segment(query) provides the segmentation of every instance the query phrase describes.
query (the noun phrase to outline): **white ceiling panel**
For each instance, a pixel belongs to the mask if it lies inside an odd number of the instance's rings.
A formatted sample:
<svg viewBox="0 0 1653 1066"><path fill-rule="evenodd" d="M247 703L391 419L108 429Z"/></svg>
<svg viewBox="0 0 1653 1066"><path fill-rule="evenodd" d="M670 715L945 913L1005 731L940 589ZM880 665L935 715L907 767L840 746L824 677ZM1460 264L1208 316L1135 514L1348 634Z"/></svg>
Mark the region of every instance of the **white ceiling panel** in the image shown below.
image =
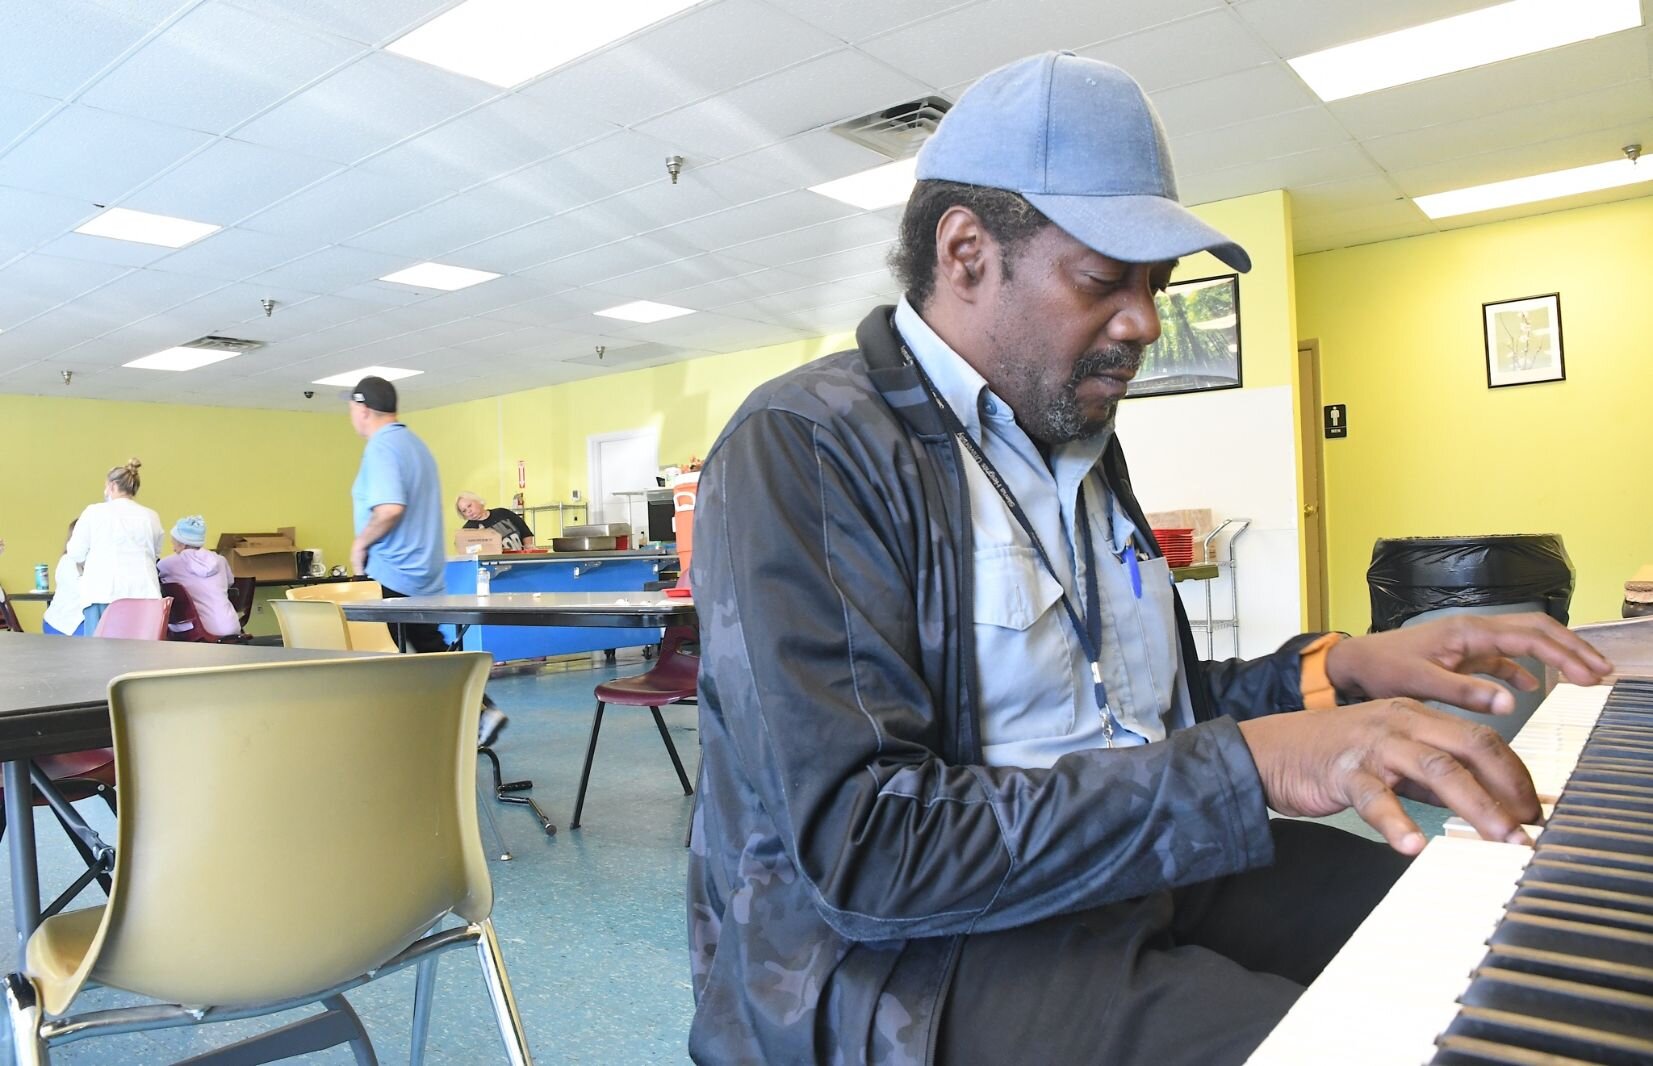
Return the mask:
<svg viewBox="0 0 1653 1066"><path fill-rule="evenodd" d="M537 220L535 207L524 203L508 191L495 186L481 186L408 213L349 239L350 246L422 260L439 260L446 251L518 228L524 220Z"/></svg>
<svg viewBox="0 0 1653 1066"><path fill-rule="evenodd" d="M371 157L362 164L370 169L388 173L411 172L432 176L459 188L483 182L614 133L618 127L582 110L559 108L522 94L513 94L500 97Z"/></svg>
<svg viewBox="0 0 1653 1066"><path fill-rule="evenodd" d="M1325 247L1324 242L1341 240L1345 234L1357 234L1381 228L1406 228L1415 233L1433 232L1436 227L1414 204L1406 200L1393 201L1331 213L1323 213L1312 217L1293 219L1292 230L1294 239Z"/></svg>
<svg viewBox="0 0 1653 1066"><path fill-rule="evenodd" d="M890 208L879 211L860 213L790 232L775 234L730 247L725 252L735 258L760 264L777 266L842 250L892 240L898 227L901 208Z"/></svg>
<svg viewBox="0 0 1653 1066"><path fill-rule="evenodd" d="M1646 30L1620 33L1562 48L1335 102L1328 106L1349 131L1359 138L1374 138L1442 123L1471 120L1486 114L1572 96L1649 76L1648 40L1653 38L1653 31Z"/></svg>
<svg viewBox="0 0 1653 1066"><path fill-rule="evenodd" d="M1548 134L1586 134L1590 131L1634 127L1653 112L1653 79L1639 79L1606 89L1485 115L1473 119L1442 123L1403 133L1364 141L1367 150L1386 170L1399 171L1422 167L1445 159L1511 149L1521 150L1536 139L1549 139ZM1603 144L1604 151L1610 152L1619 145ZM1653 123L1643 127L1653 134Z"/></svg>
<svg viewBox="0 0 1653 1066"><path fill-rule="evenodd" d="M636 131L622 130L594 142L574 149L504 177L493 184L544 216L606 198L647 183L667 180L664 161L669 154L686 154Z"/></svg>
<svg viewBox="0 0 1653 1066"><path fill-rule="evenodd" d="M1242 30L1230 8L1220 8L1077 50L1079 54L1109 62L1127 71L1150 92L1204 79L1238 73L1276 59L1266 47Z"/></svg>
<svg viewBox="0 0 1653 1066"><path fill-rule="evenodd" d="M405 257L388 255L344 246L331 246L265 271L250 279L253 283L318 292L334 292L379 278L410 265Z"/></svg>
<svg viewBox="0 0 1653 1066"><path fill-rule="evenodd" d="M755 266L714 253L709 253L660 264L640 270L589 284L589 288L615 295L618 300L661 300L665 295L709 283L723 281L733 284L739 281L741 276L761 269Z"/></svg>
<svg viewBox="0 0 1653 1066"><path fill-rule="evenodd" d="M225 225L239 221L339 170L338 164L312 156L274 150L227 138L214 141L211 145L120 201L122 207Z"/></svg>
<svg viewBox="0 0 1653 1066"><path fill-rule="evenodd" d="M612 209L594 205L531 223L518 229L453 251L444 260L454 265L503 273L517 271L626 238L631 233L615 215L618 205Z"/></svg>
<svg viewBox="0 0 1653 1066"><path fill-rule="evenodd" d="M1393 173L1394 180L1404 194L1418 196L1557 169L1562 169L1620 158L1620 146L1631 141L1639 141L1648 133L1649 123L1644 122L1605 130L1560 137L1528 145L1444 161Z"/></svg>
<svg viewBox="0 0 1653 1066"><path fill-rule="evenodd" d="M6 308L19 306L26 301L43 310L95 289L128 272L128 267L36 254L0 270L0 323L26 316L9 316Z"/></svg>
<svg viewBox="0 0 1653 1066"><path fill-rule="evenodd" d="M60 195L73 196L104 204L113 203L128 191L207 144L212 139L206 134L77 105L66 107L0 157L0 184Z"/></svg>
<svg viewBox="0 0 1653 1066"><path fill-rule="evenodd" d="M699 253L701 249L688 243L670 231L661 231L660 235L648 235L632 238L580 252L522 271L520 276L549 285L568 287L600 281Z"/></svg>
<svg viewBox="0 0 1653 1066"><path fill-rule="evenodd" d="M457 4L461 0L280 0L279 4L264 3L259 0L230 0L241 6L268 13L301 27L351 39L365 44L380 45L393 40L412 27Z"/></svg>
<svg viewBox="0 0 1653 1066"><path fill-rule="evenodd" d="M1292 189L1290 196L1293 218L1302 219L1378 206L1404 198L1387 174L1339 181L1305 185Z"/></svg>
<svg viewBox="0 0 1653 1066"><path fill-rule="evenodd" d="M1298 111L1272 115L1187 137L1173 138L1172 153L1176 166L1197 171L1216 170L1246 160L1267 159L1341 145L1352 141L1346 131L1320 106Z"/></svg>
<svg viewBox="0 0 1653 1066"><path fill-rule="evenodd" d="M1319 104L1318 100L1284 64L1272 64L1161 90L1151 96L1168 132L1175 138L1227 126L1279 112L1294 111Z"/></svg>
<svg viewBox="0 0 1653 1066"><path fill-rule="evenodd" d="M887 158L832 132L827 128L819 128L736 157L731 164L753 172L767 175L793 188L805 188L890 162Z"/></svg>
<svg viewBox="0 0 1653 1066"><path fill-rule="evenodd" d="M779 234L860 213L857 208L806 190L798 190L686 222L672 228L672 233L708 250L724 248L774 234Z"/></svg>
<svg viewBox="0 0 1653 1066"><path fill-rule="evenodd" d="M891 240L848 249L787 264L786 270L816 283L840 280L883 268L895 241Z"/></svg>
<svg viewBox="0 0 1653 1066"><path fill-rule="evenodd" d="M668 293L665 302L698 309L717 310L728 305L807 286L810 282L807 277L782 268L765 268L740 275L705 282Z"/></svg>
<svg viewBox="0 0 1653 1066"><path fill-rule="evenodd" d="M363 52L363 45L296 29L265 15L210 1L195 8L152 39L79 98L91 106L216 134L225 132Z"/></svg>
<svg viewBox="0 0 1653 1066"><path fill-rule="evenodd" d="M354 168L337 173L244 220L245 227L292 237L309 237L330 242L336 242L452 194L452 189L426 176L404 174L390 175Z"/></svg>
<svg viewBox="0 0 1653 1066"><path fill-rule="evenodd" d="M486 313L488 318L509 323L538 327L551 326L555 323L567 321L583 314L588 315L591 308L583 303L575 303L566 292L539 297Z"/></svg>
<svg viewBox="0 0 1653 1066"><path fill-rule="evenodd" d="M75 305L75 312L107 318L114 325L122 325L146 318L197 298L222 287L222 283L178 274L169 274L154 270L134 270L77 299Z"/></svg>
<svg viewBox="0 0 1653 1066"><path fill-rule="evenodd" d="M0 186L0 242L13 242L16 246L26 248L69 231L99 213L99 209L90 202L26 190Z"/></svg>
<svg viewBox="0 0 1653 1066"><path fill-rule="evenodd" d="M639 129L673 146L674 151L687 157L718 159L749 152L824 124L832 123L922 96L931 88L855 50L841 50L748 83L716 97L641 123Z"/></svg>
<svg viewBox="0 0 1653 1066"><path fill-rule="evenodd" d="M840 47L840 40L758 0L724 0L694 8L687 14L641 34L621 48L615 48L576 63L526 88L523 93L562 108L572 108L615 123L631 124L702 99Z"/></svg>
<svg viewBox="0 0 1653 1066"><path fill-rule="evenodd" d="M768 0L773 4L851 43L858 42L910 23L932 17L943 12L976 3L982 0L848 0L824 3L819 0Z"/></svg>
<svg viewBox="0 0 1653 1066"><path fill-rule="evenodd" d="M67 100L74 92L146 37L152 30L148 25L80 0L53 0L46 2L19 0L0 5L0 85Z"/></svg>
<svg viewBox="0 0 1653 1066"><path fill-rule="evenodd" d="M497 94L494 88L393 54L373 52L236 130L237 138L272 147L317 155L349 164L460 114Z"/></svg>
<svg viewBox="0 0 1653 1066"><path fill-rule="evenodd" d="M226 317L237 324L236 334L247 338L274 342L287 340L371 315L379 310L378 306L334 296L280 300L271 315L263 318L255 292L281 291L253 285L240 286L214 309L214 317Z"/></svg>
<svg viewBox="0 0 1653 1066"><path fill-rule="evenodd" d="M291 238L245 229L229 228L157 260L153 265L154 270L210 278L238 280L261 273L312 252L317 246L314 241Z"/></svg>
<svg viewBox="0 0 1653 1066"><path fill-rule="evenodd" d="M0 88L0 151L4 151L8 145L61 106L61 102L47 97Z"/></svg>
<svg viewBox="0 0 1653 1066"><path fill-rule="evenodd" d="M1023 56L1052 49L1078 50L1084 46L1125 35L1200 11L1222 7L1219 0L1159 0L1153 3L1136 3L1123 0L1048 0L1034 5L1017 0L987 0L983 3L957 8L862 43L860 49L938 89L972 79Z"/></svg>
<svg viewBox="0 0 1653 1066"><path fill-rule="evenodd" d="M69 232L53 240L40 244L35 251L45 255L132 267L146 266L169 254L171 250L163 247Z"/></svg>
<svg viewBox="0 0 1653 1066"><path fill-rule="evenodd" d="M1358 145L1350 143L1261 161L1248 162L1218 170L1187 175L1179 179L1179 193L1186 202L1199 203L1241 195L1248 191L1292 187L1371 176L1379 171Z"/></svg>

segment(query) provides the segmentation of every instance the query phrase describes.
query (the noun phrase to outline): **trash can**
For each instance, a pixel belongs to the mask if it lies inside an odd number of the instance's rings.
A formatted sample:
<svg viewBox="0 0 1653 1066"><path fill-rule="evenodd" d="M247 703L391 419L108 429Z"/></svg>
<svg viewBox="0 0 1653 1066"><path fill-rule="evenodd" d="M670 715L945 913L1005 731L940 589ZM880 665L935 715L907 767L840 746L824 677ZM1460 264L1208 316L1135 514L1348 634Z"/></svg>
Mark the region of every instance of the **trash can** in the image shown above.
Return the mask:
<svg viewBox="0 0 1653 1066"><path fill-rule="evenodd" d="M1368 578L1371 600L1372 632L1382 632L1462 613L1486 615L1540 611L1566 625L1575 575L1559 534L1525 534L1464 537L1432 537L1380 539L1375 543ZM1490 725L1507 739L1513 738L1543 699L1543 690L1527 693L1512 690L1517 710L1510 716L1491 716L1440 704L1432 705L1465 718ZM1520 664L1542 680L1545 668L1537 660L1519 659Z"/></svg>

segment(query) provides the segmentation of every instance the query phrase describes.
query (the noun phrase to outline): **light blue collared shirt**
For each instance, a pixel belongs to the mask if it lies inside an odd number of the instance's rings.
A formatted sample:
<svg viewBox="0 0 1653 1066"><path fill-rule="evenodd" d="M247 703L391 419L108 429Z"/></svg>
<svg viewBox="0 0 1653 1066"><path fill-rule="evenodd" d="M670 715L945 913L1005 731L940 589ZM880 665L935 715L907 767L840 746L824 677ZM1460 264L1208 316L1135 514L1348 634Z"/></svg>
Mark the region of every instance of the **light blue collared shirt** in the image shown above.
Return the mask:
<svg viewBox="0 0 1653 1066"><path fill-rule="evenodd" d="M1094 547L1102 622L1101 663L1115 747L1162 739L1167 731L1191 720L1179 678L1170 577L1162 558L1139 561L1142 594L1138 597L1121 554L1134 550L1135 527L1116 502L1097 466L1112 431L1052 448L1048 464L1006 403L991 391L983 377L941 339L903 298L895 311L894 324L915 358L1017 499L1058 572L1052 577L1028 537L972 457L962 456L969 491L974 545L974 629L985 758L989 765L1048 766L1068 752L1104 746L1107 742L1085 651L1060 600L1065 591L1084 622L1085 557L1074 538L1081 485Z"/></svg>

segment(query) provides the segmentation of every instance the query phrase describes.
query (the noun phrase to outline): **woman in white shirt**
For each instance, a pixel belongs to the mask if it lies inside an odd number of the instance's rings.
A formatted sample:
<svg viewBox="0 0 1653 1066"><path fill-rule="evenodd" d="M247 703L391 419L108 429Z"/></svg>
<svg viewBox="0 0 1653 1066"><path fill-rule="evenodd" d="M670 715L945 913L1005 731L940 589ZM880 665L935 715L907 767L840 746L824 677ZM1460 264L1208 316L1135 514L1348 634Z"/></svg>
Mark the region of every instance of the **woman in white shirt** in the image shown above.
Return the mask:
<svg viewBox="0 0 1653 1066"><path fill-rule="evenodd" d="M80 635L80 628L83 622L83 612L79 597L80 572L77 566L67 553L67 544L56 565L53 596L43 615L43 632L53 635L70 636ZM68 526L68 535L72 538L77 522L73 521Z"/></svg>
<svg viewBox="0 0 1653 1066"><path fill-rule="evenodd" d="M81 568L79 595L84 621L83 636L93 634L107 604L122 598L155 599L161 598L156 564L164 548L165 534L157 513L135 502L140 482L138 472L141 462L134 458L123 466L110 469L104 490L105 502L88 506L79 518L65 553Z"/></svg>

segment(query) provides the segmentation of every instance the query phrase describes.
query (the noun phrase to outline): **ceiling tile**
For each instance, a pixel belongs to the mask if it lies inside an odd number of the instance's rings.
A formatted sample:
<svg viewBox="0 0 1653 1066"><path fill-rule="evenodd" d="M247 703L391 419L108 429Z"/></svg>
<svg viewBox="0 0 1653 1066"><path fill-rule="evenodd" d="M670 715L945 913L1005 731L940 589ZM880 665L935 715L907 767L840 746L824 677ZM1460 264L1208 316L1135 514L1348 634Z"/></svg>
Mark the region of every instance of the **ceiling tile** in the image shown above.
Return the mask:
<svg viewBox="0 0 1653 1066"><path fill-rule="evenodd" d="M842 120L924 95L929 87L855 51L845 50L823 56L746 84L721 95L641 123L637 129L673 146L675 152L695 158L719 159L760 148L821 125Z"/></svg>
<svg viewBox="0 0 1653 1066"><path fill-rule="evenodd" d="M1328 240L1339 240L1349 235L1359 234L1379 228L1410 227L1412 232L1432 232L1436 226L1413 204L1406 200L1393 201L1298 219L1292 222L1293 239L1323 247Z"/></svg>
<svg viewBox="0 0 1653 1066"><path fill-rule="evenodd" d="M535 222L510 232L475 243L451 252L444 260L455 265L504 273L510 273L626 238L632 232L615 213L619 208L591 205Z"/></svg>
<svg viewBox="0 0 1653 1066"><path fill-rule="evenodd" d="M702 249L667 231L662 231L657 235L639 236L580 252L522 271L519 276L549 284L572 286L592 283L669 262L699 253Z"/></svg>
<svg viewBox="0 0 1653 1066"><path fill-rule="evenodd" d="M733 158L730 164L771 177L793 188L805 188L887 163L887 158L832 132L829 128L819 128Z"/></svg>
<svg viewBox="0 0 1653 1066"><path fill-rule="evenodd" d="M617 123L631 124L724 91L842 46L835 37L756 0L724 0L691 9L687 14L646 31L624 45L582 60L524 89L524 94Z"/></svg>
<svg viewBox="0 0 1653 1066"><path fill-rule="evenodd" d="M666 180L665 157L675 153L667 144L631 130L623 130L502 178L491 185L527 204L539 205L542 214L549 214L600 200L647 183Z"/></svg>
<svg viewBox="0 0 1653 1066"><path fill-rule="evenodd" d="M388 175L360 169L349 169L340 172L243 221L244 227L288 236L313 238L334 243L451 194L452 189L426 177L411 175Z"/></svg>
<svg viewBox="0 0 1653 1066"><path fill-rule="evenodd" d="M1162 90L1151 95L1168 133L1174 138L1230 125L1266 115L1317 105L1319 101L1288 68L1281 64L1273 64Z"/></svg>
<svg viewBox="0 0 1653 1066"><path fill-rule="evenodd" d="M0 242L12 242L25 248L68 232L101 212L89 201L0 186Z"/></svg>
<svg viewBox="0 0 1653 1066"><path fill-rule="evenodd" d="M411 212L350 238L349 245L392 254L401 254L417 260L436 260L452 249L509 231L549 213L524 204L506 190L493 186L481 186Z"/></svg>
<svg viewBox="0 0 1653 1066"><path fill-rule="evenodd" d="M617 127L582 110L556 107L521 94L502 96L365 160L362 165L370 169L392 173L412 172L437 178L459 188L489 180L616 132Z"/></svg>
<svg viewBox="0 0 1653 1066"><path fill-rule="evenodd" d="M1384 203L1404 199L1397 188L1386 174L1339 181L1304 185L1292 189L1290 195L1292 214L1295 219L1307 219L1322 215L1378 206Z"/></svg>
<svg viewBox="0 0 1653 1066"><path fill-rule="evenodd" d="M146 266L169 254L170 249L153 245L124 241L70 232L37 247L40 254L132 267Z"/></svg>
<svg viewBox="0 0 1653 1066"><path fill-rule="evenodd" d="M60 106L61 102L47 97L0 88L0 154L12 142Z"/></svg>
<svg viewBox="0 0 1653 1066"><path fill-rule="evenodd" d="M818 0L768 0L774 4L852 44L907 24L980 1L976 0L843 0L824 4Z"/></svg>
<svg viewBox="0 0 1653 1066"><path fill-rule="evenodd" d="M1261 161L1249 162L1209 172L1179 172L1179 193L1184 203L1196 204L1273 189L1375 176L1380 171L1356 144L1345 144Z"/></svg>
<svg viewBox="0 0 1653 1066"><path fill-rule="evenodd" d="M66 100L81 86L143 39L149 28L144 24L81 0L51 0L47 2L22 1L0 4L0 85Z"/></svg>
<svg viewBox="0 0 1653 1066"><path fill-rule="evenodd" d="M735 258L760 264L777 266L803 259L824 255L850 248L891 240L895 235L901 212L900 207L853 215L786 233L776 234L724 249Z"/></svg>
<svg viewBox="0 0 1653 1066"><path fill-rule="evenodd" d="M1079 54L1112 63L1127 71L1149 92L1195 81L1239 72L1275 61L1274 54L1241 29L1231 9L1220 8L1077 50Z"/></svg>
<svg viewBox="0 0 1653 1066"><path fill-rule="evenodd" d="M354 162L457 115L497 94L494 88L390 53L373 52L236 130L239 139L296 152L303 152L346 163Z"/></svg>
<svg viewBox="0 0 1653 1066"><path fill-rule="evenodd" d="M223 133L363 52L362 45L295 29L264 15L219 3L201 4L153 38L85 93L80 100L92 106L211 133Z"/></svg>
<svg viewBox="0 0 1653 1066"><path fill-rule="evenodd" d="M740 276L756 269L753 265L713 253L668 262L605 280L589 283L589 288L615 295L616 301L644 299L659 300L667 294L713 282L736 283Z"/></svg>
<svg viewBox="0 0 1653 1066"><path fill-rule="evenodd" d="M1219 169L1243 160L1266 159L1349 143L1350 137L1322 107L1312 107L1297 111L1267 116L1228 127L1172 140L1172 155L1178 170L1206 171Z"/></svg>
<svg viewBox="0 0 1653 1066"><path fill-rule="evenodd" d="M718 249L769 236L779 234L860 213L856 208L806 190L798 190L692 220L671 228L673 235L687 240L704 250Z"/></svg>
<svg viewBox="0 0 1653 1066"><path fill-rule="evenodd" d="M220 139L121 201L121 206L162 214L229 225L255 213L339 170L338 164L307 155L273 150L232 139Z"/></svg>
<svg viewBox="0 0 1653 1066"><path fill-rule="evenodd" d="M668 293L666 302L697 309L716 310L728 305L740 303L760 297L804 287L810 283L808 278L782 268L766 268L735 276L708 281Z"/></svg>
<svg viewBox="0 0 1653 1066"><path fill-rule="evenodd" d="M283 0L278 4L269 4L254 0L231 0L241 6L268 13L298 26L344 37L366 44L379 45L393 40L407 30L440 12L457 4L460 0Z"/></svg>
<svg viewBox="0 0 1653 1066"><path fill-rule="evenodd" d="M894 240L878 242L786 264L786 270L815 283L840 280L883 268L894 244Z"/></svg>
<svg viewBox="0 0 1653 1066"><path fill-rule="evenodd" d="M0 184L86 199L106 205L210 142L206 134L71 104L0 157Z"/></svg>
<svg viewBox="0 0 1653 1066"><path fill-rule="evenodd" d="M1006 63L1028 55L1052 49L1074 49L1118 37L1203 10L1221 7L1220 0L1157 0L1153 3L1100 3L1095 0L1048 0L1034 5L1017 0L989 0L956 9L861 43L859 49L936 88L973 80ZM885 102L900 102L899 96Z"/></svg>
<svg viewBox="0 0 1653 1066"><path fill-rule="evenodd" d="M314 252L266 271L251 279L255 283L265 284L321 293L332 292L376 279L409 266L406 257L389 255L343 246L332 246Z"/></svg>
<svg viewBox="0 0 1653 1066"><path fill-rule="evenodd" d="M344 323L369 316L379 310L377 306L358 301L325 295L313 298L281 299L270 317L251 318L250 327L238 326L237 334L255 339L273 342L306 335ZM240 323L259 313L256 293L281 291L254 283L238 286L227 297L208 308L209 317L223 318Z"/></svg>
<svg viewBox="0 0 1653 1066"><path fill-rule="evenodd" d="M1627 125L1555 138L1467 157L1458 158L1393 172L1392 177L1405 195L1416 196L1620 158L1620 145L1644 138L1649 130L1646 121ZM1528 208L1528 214L1541 209Z"/></svg>
<svg viewBox="0 0 1653 1066"><path fill-rule="evenodd" d="M114 265L36 254L0 270L0 324L16 321L70 300L127 273L130 268Z"/></svg>
<svg viewBox="0 0 1653 1066"><path fill-rule="evenodd" d="M315 241L290 238L246 229L228 228L183 249L168 254L153 264L154 270L216 279L223 283L239 280L268 270L314 251L316 247Z"/></svg>

